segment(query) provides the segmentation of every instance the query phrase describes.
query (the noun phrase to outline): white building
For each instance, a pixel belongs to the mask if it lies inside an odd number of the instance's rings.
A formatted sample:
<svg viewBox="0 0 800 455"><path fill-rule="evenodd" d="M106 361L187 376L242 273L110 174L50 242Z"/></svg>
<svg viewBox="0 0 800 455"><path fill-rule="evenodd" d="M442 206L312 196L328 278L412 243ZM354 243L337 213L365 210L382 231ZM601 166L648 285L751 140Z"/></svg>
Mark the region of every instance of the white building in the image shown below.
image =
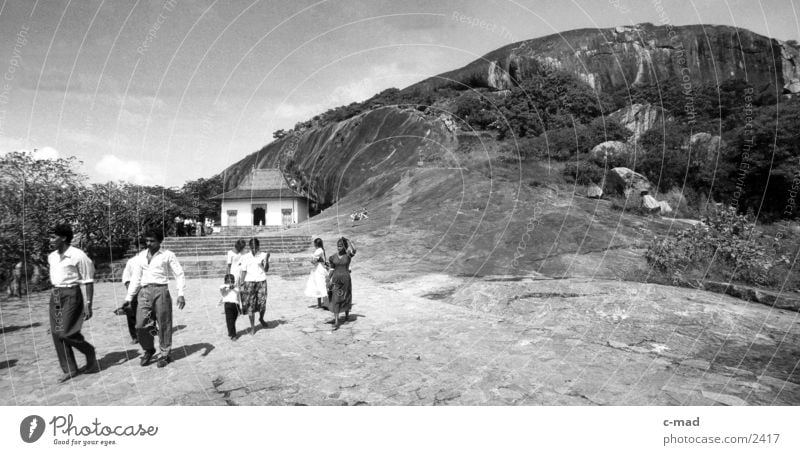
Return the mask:
<svg viewBox="0 0 800 455"><path fill-rule="evenodd" d="M308 200L293 190L288 184L281 171L277 169L254 169L236 188L212 198L221 200L221 214L220 219L223 232L232 230L236 227L271 226L287 226L305 221L308 217Z"/></svg>

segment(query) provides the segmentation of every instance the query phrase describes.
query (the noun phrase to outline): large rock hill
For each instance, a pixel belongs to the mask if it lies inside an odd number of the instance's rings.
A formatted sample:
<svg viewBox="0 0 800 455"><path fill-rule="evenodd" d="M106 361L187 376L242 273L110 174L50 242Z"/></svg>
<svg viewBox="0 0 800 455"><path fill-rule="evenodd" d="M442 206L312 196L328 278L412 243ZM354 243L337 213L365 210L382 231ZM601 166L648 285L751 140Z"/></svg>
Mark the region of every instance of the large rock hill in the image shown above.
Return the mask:
<svg viewBox="0 0 800 455"><path fill-rule="evenodd" d="M796 45L763 36L747 30L730 26L696 25L669 27L646 23L635 26L600 29L579 29L515 43L489 53L462 68L438 75L411 86L406 90L430 90L447 86L459 89L483 87L498 89L507 89L544 67L557 68L575 74L601 92L613 92L634 85L653 84L675 78L683 81L684 75L695 86L705 83L719 83L727 79L739 79L748 80L761 91L797 93L800 89L800 51Z"/></svg>
<svg viewBox="0 0 800 455"><path fill-rule="evenodd" d="M517 157L499 157L498 142L490 132L468 134L458 130L435 103L424 112L411 108L385 106L370 110L343 121L298 128L224 170L226 188L236 185L251 168L280 167L296 188L324 208L332 206L303 227L312 235L355 235L368 245L360 261L375 259L374 268L395 271L401 266L420 272L442 272L473 275L540 273L550 276L579 275L620 279L638 270L648 273L641 252L654 234L665 234L686 227L678 223L662 219L646 220L613 210L609 201L586 199L577 195L578 188L564 188L559 163L519 161ZM575 73L599 90L613 91L631 84L646 84L681 76L684 64L694 84L746 77L760 90L793 91L800 86L799 48L738 28L702 25L675 27L672 36L668 28L644 24L634 27L594 30L576 30L505 46L460 69L421 82L402 91L433 90L444 85L505 89L547 64ZM348 217L351 210L366 206L370 212L369 224L352 226Z"/></svg>

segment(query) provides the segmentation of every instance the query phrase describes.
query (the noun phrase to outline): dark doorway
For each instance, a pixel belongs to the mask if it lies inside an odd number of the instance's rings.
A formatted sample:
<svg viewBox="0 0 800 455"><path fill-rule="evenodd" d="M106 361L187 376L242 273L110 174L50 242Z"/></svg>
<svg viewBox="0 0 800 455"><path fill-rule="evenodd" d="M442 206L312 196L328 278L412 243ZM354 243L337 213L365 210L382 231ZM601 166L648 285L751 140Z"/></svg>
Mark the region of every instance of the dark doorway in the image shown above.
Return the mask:
<svg viewBox="0 0 800 455"><path fill-rule="evenodd" d="M253 210L253 224L257 226L264 224L265 224L266 218L266 212L264 208L258 207Z"/></svg>

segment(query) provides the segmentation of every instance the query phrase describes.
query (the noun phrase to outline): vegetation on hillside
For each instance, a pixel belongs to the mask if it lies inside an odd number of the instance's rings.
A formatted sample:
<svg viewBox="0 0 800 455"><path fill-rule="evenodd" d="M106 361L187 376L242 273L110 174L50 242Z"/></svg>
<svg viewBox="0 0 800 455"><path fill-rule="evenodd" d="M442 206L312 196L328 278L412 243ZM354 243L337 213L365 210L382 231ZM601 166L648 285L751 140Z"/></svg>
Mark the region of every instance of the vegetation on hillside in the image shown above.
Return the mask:
<svg viewBox="0 0 800 455"><path fill-rule="evenodd" d="M701 213L707 201L721 201L736 206L741 214L753 209L761 222L796 217L798 213L796 200L789 197L795 177L800 171L800 140L800 102L794 99L777 98L774 93L760 92L743 80L726 80L719 85L709 84L688 88L679 80L666 80L657 85L637 86L611 94L599 93L579 78L559 70L545 69L522 81L514 89L502 91L443 88L432 91L388 89L363 102L332 109L296 126L296 130L341 121L377 107L391 105L414 108L435 115L448 111L463 130L492 132L505 154L519 156L522 160L543 159L565 161L564 176L578 184L599 183L608 168L618 166L628 167L644 175L663 193L678 189L693 213ZM632 133L609 117L610 113L635 103L648 103L663 108L667 120L646 132L628 153L615 155L606 161L589 153L594 146L606 141L627 141ZM701 132L722 137L719 154L688 145L692 135ZM283 137L288 132L278 131L276 137Z"/></svg>
<svg viewBox="0 0 800 455"><path fill-rule="evenodd" d="M162 228L166 234L172 231L175 216L191 217L201 220L207 217L217 218L219 214L219 201L209 201L208 197L222 192L221 176L187 182L182 188L166 188L158 186L144 186L121 182L87 184L85 176L80 173L80 162L73 157L54 160L37 160L28 152L12 152L0 157L0 270L6 271L19 261L43 265L50 250L49 233L55 223L68 223L72 225L76 235L75 243L86 249L97 260L106 260L116 257L138 239L145 230L151 227Z"/></svg>

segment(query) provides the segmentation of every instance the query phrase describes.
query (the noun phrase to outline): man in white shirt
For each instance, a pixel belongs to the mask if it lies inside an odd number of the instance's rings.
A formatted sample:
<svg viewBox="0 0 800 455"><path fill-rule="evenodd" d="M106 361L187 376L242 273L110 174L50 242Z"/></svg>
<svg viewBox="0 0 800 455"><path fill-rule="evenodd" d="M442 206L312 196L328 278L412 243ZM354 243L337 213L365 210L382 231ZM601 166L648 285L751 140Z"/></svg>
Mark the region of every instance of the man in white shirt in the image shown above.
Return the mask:
<svg viewBox="0 0 800 455"><path fill-rule="evenodd" d="M127 302L123 307L119 309L126 316L126 320L132 344L138 344L138 338L136 326L136 317L138 304L136 296L134 296L131 302ZM133 271L133 257L127 261L121 278L127 292Z"/></svg>
<svg viewBox="0 0 800 455"><path fill-rule="evenodd" d="M138 301L136 326L139 342L145 352L140 363L143 367L149 364L155 352L153 336L151 330L155 331L156 320L160 354L157 367L161 368L171 362L172 318L172 302L168 287L168 279L171 274L175 276L178 296L177 307L182 310L185 305L185 283L184 272L174 253L160 248L164 236L159 229L152 229L144 236L147 248L132 258L131 282L128 288L126 302L132 302L135 297Z"/></svg>
<svg viewBox="0 0 800 455"><path fill-rule="evenodd" d="M86 366L83 373L96 373L100 370L94 347L86 341L80 332L84 320L89 320L92 316L93 281L94 271L93 263L84 252L70 245L73 238L72 228L65 224L59 224L52 230L51 243L55 250L48 257L50 280L53 287L50 303L50 328L61 368L65 374L58 381L65 382L81 372L77 366L73 347L86 356ZM86 306L80 288L80 284L84 285L86 292Z"/></svg>

